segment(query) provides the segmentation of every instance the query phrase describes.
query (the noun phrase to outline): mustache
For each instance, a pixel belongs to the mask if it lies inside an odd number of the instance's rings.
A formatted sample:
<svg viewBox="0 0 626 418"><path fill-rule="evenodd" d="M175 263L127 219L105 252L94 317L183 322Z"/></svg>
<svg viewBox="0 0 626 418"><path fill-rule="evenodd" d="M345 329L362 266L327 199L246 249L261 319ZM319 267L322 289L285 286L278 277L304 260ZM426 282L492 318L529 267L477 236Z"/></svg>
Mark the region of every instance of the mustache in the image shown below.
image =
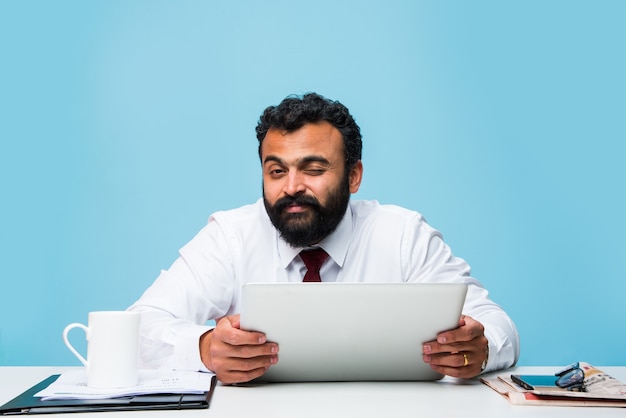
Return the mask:
<svg viewBox="0 0 626 418"><path fill-rule="evenodd" d="M288 206L295 205L307 205L318 209L322 207L319 202L315 197L304 195L297 195L295 196L286 196L277 200L274 205L274 209L280 213L284 211Z"/></svg>

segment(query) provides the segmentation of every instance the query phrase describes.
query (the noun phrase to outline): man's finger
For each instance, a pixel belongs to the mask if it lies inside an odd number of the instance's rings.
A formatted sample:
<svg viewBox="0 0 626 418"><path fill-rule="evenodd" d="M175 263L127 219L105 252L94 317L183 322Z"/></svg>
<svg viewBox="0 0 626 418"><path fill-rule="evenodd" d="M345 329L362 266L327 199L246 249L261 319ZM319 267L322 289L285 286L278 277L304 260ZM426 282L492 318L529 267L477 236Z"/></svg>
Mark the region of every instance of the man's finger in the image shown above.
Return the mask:
<svg viewBox="0 0 626 418"><path fill-rule="evenodd" d="M257 332L243 331L238 328L239 323L238 314L236 318L226 317L220 320L214 330L214 338L233 346L248 345L257 345L264 344L268 341L263 333Z"/></svg>

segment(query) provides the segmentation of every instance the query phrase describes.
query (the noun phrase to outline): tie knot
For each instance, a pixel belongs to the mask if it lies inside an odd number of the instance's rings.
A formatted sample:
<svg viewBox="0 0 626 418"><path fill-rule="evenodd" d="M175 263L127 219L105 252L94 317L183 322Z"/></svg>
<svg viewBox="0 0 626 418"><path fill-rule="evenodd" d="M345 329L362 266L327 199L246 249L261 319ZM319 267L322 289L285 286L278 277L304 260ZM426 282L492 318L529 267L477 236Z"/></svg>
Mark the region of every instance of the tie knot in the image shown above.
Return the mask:
<svg viewBox="0 0 626 418"><path fill-rule="evenodd" d="M328 254L322 249L315 249L311 250L305 250L299 253L307 269L307 272L304 278L304 282L314 281L318 282L321 281L320 275L319 273L321 266L327 258Z"/></svg>

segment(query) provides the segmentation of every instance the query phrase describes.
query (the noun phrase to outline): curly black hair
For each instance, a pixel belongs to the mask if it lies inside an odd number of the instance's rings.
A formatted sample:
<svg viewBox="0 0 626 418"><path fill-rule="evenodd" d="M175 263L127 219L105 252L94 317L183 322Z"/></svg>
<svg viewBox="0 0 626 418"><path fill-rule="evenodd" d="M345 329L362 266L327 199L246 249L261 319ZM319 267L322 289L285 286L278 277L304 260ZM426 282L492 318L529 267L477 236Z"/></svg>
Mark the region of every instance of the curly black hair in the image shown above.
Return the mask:
<svg viewBox="0 0 626 418"><path fill-rule="evenodd" d="M338 101L332 101L316 93L307 93L301 97L295 96L288 96L277 106L268 106L261 116L256 129L256 133L259 144L259 157L261 157L261 145L269 129L278 129L290 132L296 131L305 124L326 121L330 123L340 131L343 137L346 166L347 170L351 168L361 159L362 147L362 140L360 129L346 107Z"/></svg>

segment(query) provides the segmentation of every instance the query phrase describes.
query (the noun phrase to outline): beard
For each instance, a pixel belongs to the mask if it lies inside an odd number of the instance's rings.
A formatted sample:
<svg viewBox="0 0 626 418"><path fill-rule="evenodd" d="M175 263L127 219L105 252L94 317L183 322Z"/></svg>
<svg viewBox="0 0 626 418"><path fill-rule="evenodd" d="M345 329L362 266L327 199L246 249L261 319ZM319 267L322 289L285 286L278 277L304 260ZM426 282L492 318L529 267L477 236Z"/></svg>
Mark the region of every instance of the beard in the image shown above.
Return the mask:
<svg viewBox="0 0 626 418"><path fill-rule="evenodd" d="M302 194L283 197L271 205L263 194L265 207L272 223L279 232L281 238L293 247L303 247L315 244L333 232L339 224L345 213L349 203L350 196L348 175L346 175L339 186L329 192L325 207L314 197ZM309 207L307 212L289 213L285 211L292 204Z"/></svg>

